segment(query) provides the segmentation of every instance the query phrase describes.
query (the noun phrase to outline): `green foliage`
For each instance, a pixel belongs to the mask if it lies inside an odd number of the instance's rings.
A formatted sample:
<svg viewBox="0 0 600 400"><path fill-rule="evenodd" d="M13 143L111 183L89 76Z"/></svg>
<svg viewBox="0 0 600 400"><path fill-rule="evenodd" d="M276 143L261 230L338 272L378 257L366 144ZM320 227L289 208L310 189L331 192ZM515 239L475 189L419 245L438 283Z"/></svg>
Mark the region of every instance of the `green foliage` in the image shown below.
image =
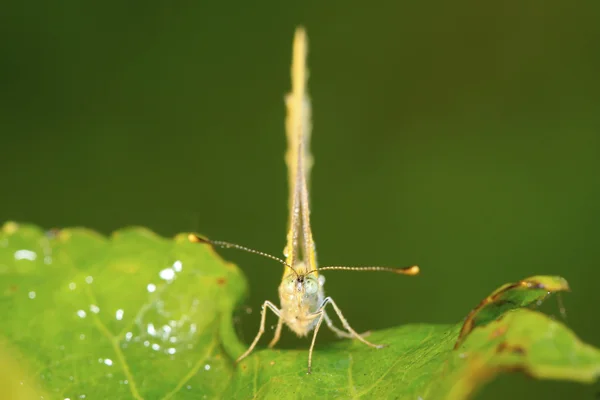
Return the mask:
<svg viewBox="0 0 600 400"><path fill-rule="evenodd" d="M258 350L236 367L231 361L245 349L233 332L231 314L247 287L239 269L221 260L210 247L187 242L185 234L168 241L140 227L116 232L108 239L83 228L46 232L34 226L6 223L0 233L0 305L3 311L0 339L7 343L0 367L5 396L10 387L16 398L40 398L36 393L47 392L44 398L97 399L142 398L146 399L251 398L354 398L465 399L498 373L519 370L537 378L594 382L600 374L600 351L581 342L564 324L523 306L534 304L550 292L568 289L566 281L556 277L536 277L504 286L491 294L467 320L473 322L457 349L453 351L462 325L409 325L373 333L369 340L390 345L377 351L355 341L343 340L316 348L312 375L306 375L307 350ZM16 392L15 379L26 389Z"/></svg>
<svg viewBox="0 0 600 400"><path fill-rule="evenodd" d="M118 231L108 239L86 229L69 229L47 233L36 227L8 223L3 227L0 239L0 289L3 320L0 332L20 353L32 374L24 381L35 385L38 381L56 399L79 399L82 394L87 399L152 398L198 398L199 393L213 399L224 391L234 371L230 358L225 355L223 343L227 337L233 337L231 315L235 303L246 289L243 277L235 266L222 262L209 247L190 243L183 234L172 240L161 238L145 229L135 228Z"/></svg>

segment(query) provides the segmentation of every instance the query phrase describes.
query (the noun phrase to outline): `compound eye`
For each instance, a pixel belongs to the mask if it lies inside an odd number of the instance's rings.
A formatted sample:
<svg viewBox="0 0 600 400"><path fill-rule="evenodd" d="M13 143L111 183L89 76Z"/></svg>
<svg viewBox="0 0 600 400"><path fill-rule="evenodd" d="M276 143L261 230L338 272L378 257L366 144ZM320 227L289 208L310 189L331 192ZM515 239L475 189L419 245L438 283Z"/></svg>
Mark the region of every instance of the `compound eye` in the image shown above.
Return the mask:
<svg viewBox="0 0 600 400"><path fill-rule="evenodd" d="M318 290L318 284L316 280L311 278L307 278L305 282L305 292L308 294L315 294Z"/></svg>
<svg viewBox="0 0 600 400"><path fill-rule="evenodd" d="M287 278L286 281L285 286L285 290L290 293L293 293L295 288L295 279L293 278Z"/></svg>

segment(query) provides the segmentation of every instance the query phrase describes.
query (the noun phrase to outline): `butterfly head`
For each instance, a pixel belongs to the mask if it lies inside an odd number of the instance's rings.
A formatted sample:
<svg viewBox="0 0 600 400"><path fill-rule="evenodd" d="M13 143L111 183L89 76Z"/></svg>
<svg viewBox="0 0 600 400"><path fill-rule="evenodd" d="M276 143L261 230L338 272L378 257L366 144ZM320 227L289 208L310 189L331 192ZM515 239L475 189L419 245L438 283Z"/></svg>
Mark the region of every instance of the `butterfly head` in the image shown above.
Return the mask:
<svg viewBox="0 0 600 400"><path fill-rule="evenodd" d="M323 289L324 279L322 275L317 276L316 271L312 271L308 273L297 273L293 272L285 275L279 289L281 299L286 299L290 301L296 300L302 303L310 304L311 303L318 303L323 295Z"/></svg>

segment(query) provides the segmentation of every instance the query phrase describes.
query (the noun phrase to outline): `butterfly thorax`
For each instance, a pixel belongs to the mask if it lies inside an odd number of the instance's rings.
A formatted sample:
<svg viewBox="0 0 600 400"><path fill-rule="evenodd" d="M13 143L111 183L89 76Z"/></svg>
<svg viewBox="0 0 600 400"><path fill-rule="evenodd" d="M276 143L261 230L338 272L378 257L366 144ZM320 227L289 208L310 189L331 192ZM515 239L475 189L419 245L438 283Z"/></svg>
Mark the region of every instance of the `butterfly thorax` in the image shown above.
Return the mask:
<svg viewBox="0 0 600 400"><path fill-rule="evenodd" d="M299 273L292 273L285 275L279 287L279 293L281 305L281 316L286 325L299 336L305 336L314 329L318 319L311 315L318 310L323 301L324 297L323 285L324 280L321 276L317 277L314 273L307 274Z"/></svg>

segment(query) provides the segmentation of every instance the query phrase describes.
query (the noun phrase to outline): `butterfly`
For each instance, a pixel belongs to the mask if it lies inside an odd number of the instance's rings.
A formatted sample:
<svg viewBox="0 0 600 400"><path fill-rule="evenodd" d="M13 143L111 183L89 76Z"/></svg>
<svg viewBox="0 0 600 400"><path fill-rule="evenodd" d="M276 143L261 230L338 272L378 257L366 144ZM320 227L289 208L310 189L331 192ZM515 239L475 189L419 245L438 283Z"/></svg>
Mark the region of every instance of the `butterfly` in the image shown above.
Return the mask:
<svg viewBox="0 0 600 400"><path fill-rule="evenodd" d="M284 249L285 260L250 248L227 242L209 240L190 233L189 241L204 243L226 248L234 248L263 256L277 261L284 265L283 277L278 289L280 301L280 307L268 300L263 303L261 310L260 328L253 341L246 351L237 358L236 362L240 362L253 351L265 330L266 313L269 309L279 318L273 338L269 344L270 349L280 340L283 324L287 325L298 337L303 337L312 332L312 339L308 355L308 373L311 374L313 352L317 335L323 322L339 337L356 339L370 347L379 349L386 345L372 343L352 328L333 299L324 295L324 277L320 272L327 270L373 271L384 271L413 276L421 272L418 266L399 268L375 266L354 267L348 266L332 266L318 267L314 242L310 222L310 211L308 181L313 162L309 149L311 130L311 105L307 90L308 71L306 65L308 45L307 36L304 28L298 27L294 35L291 73L292 81L292 89L285 99L287 111L287 116L285 124L287 140L287 151L285 157L288 170L289 196L289 227L287 235L287 243ZM333 310L341 322L343 329L337 328L327 313L327 307Z"/></svg>

